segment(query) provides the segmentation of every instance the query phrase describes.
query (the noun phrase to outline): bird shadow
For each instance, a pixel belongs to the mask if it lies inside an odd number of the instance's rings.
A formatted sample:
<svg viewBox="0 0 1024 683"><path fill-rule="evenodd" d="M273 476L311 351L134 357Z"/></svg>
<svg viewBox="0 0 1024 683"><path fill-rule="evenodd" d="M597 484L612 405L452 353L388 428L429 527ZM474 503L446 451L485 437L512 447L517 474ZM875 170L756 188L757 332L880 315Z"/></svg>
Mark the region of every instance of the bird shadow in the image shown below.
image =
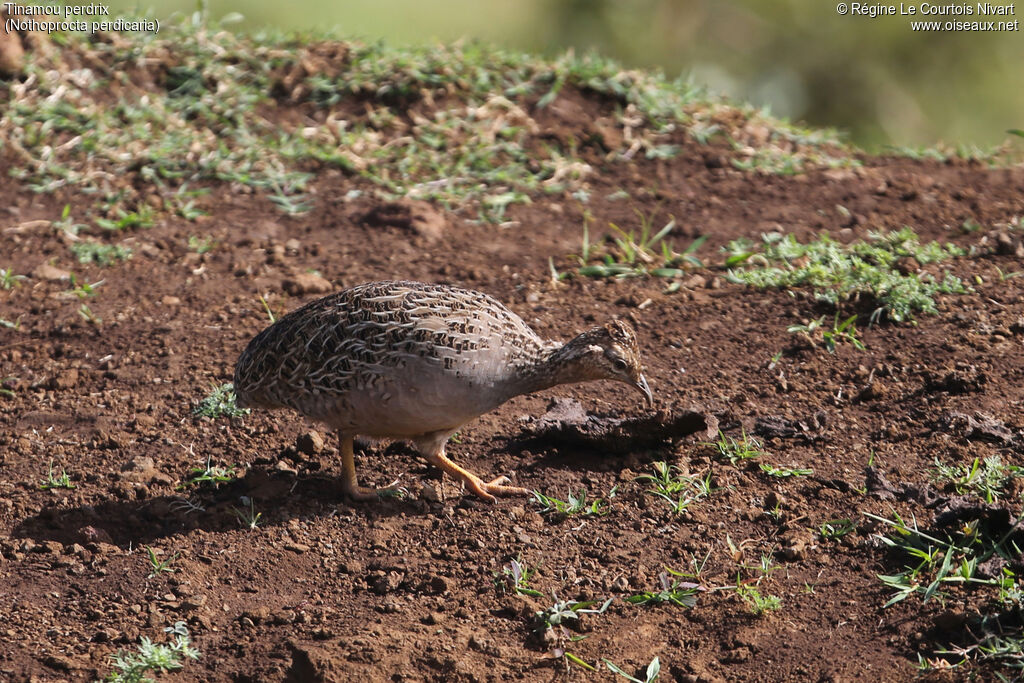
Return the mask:
<svg viewBox="0 0 1024 683"><path fill-rule="evenodd" d="M336 477L317 473L299 475L251 467L244 476L219 484L206 484L182 490L179 494L103 501L98 504L64 507L58 501L18 523L12 531L12 537L69 544L107 543L125 548L155 543L165 538L197 530L219 533L248 528L270 528L285 524L292 519L335 515L340 508L346 508L368 521L429 510L427 504L414 500L383 499L369 504L349 504L344 500ZM138 495L145 489L136 489Z"/></svg>

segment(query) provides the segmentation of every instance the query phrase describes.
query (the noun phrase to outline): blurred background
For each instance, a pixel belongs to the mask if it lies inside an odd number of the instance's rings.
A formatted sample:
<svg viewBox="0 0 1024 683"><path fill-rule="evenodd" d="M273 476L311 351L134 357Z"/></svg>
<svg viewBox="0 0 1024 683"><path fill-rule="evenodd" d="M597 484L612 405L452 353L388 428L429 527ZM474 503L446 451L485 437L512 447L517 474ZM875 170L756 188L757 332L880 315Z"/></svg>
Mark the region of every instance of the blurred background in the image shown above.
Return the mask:
<svg viewBox="0 0 1024 683"><path fill-rule="evenodd" d="M579 52L594 49L631 67L659 68L672 78L681 75L729 97L769 107L773 114L815 126L832 126L847 131L850 141L874 151L888 145L915 147L937 145L990 147L1006 141L1008 128L1024 128L1024 32L913 32L910 20L944 20L954 17L839 16L833 0L346 0L332 4L313 0L209 0L211 19L238 12L246 18L235 30L252 31L269 25L283 30L333 30L340 36L400 45L478 39L517 50L553 56L571 47ZM162 22L177 12L195 11L193 0L151 0L146 5ZM110 7L124 14L139 14L139 0L116 0ZM1023 7L1014 16L989 18L1021 20Z"/></svg>

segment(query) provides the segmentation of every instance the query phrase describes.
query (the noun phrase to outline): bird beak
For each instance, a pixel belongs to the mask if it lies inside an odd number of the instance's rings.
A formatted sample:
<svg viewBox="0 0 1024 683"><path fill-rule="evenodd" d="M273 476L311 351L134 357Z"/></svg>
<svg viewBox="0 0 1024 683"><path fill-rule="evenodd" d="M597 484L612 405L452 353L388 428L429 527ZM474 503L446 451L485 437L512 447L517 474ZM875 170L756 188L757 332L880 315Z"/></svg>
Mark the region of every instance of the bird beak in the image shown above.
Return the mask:
<svg viewBox="0 0 1024 683"><path fill-rule="evenodd" d="M652 393L644 376L641 373L633 385L644 394L646 404L648 408L653 408L654 404Z"/></svg>

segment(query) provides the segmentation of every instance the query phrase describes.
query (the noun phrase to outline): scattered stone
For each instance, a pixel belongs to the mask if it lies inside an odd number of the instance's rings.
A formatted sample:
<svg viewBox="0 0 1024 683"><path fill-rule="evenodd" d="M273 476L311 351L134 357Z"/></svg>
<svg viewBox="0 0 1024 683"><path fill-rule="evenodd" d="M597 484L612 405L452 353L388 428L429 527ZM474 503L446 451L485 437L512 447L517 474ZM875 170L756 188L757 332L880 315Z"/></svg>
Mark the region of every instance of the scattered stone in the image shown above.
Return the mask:
<svg viewBox="0 0 1024 683"><path fill-rule="evenodd" d="M859 393L857 397L859 401L863 401L884 400L889 394L889 389L885 384L877 380L873 380Z"/></svg>
<svg viewBox="0 0 1024 683"><path fill-rule="evenodd" d="M282 281L282 288L289 294L293 296L299 296L309 294L325 294L335 290L330 281L318 274L306 272L290 276L286 278Z"/></svg>
<svg viewBox="0 0 1024 683"><path fill-rule="evenodd" d="M450 590L449 582L445 577L437 576L432 576L427 583L428 592L435 595L442 595L448 593Z"/></svg>
<svg viewBox="0 0 1024 683"><path fill-rule="evenodd" d="M166 484L170 484L174 483L174 479L156 468L154 461L151 457L140 456L133 459L124 469L121 474L122 479L129 482L141 484L157 483Z"/></svg>
<svg viewBox="0 0 1024 683"><path fill-rule="evenodd" d="M442 624L445 620L445 614L435 611L430 613L421 619L422 623L429 625L437 625Z"/></svg>
<svg viewBox="0 0 1024 683"><path fill-rule="evenodd" d="M72 671L80 668L80 665L72 659L61 655L49 654L42 658L43 664L53 669L64 671Z"/></svg>
<svg viewBox="0 0 1024 683"><path fill-rule="evenodd" d="M965 368L958 368L940 377L931 372L925 372L924 377L924 390L929 393L944 392L955 395L980 392L988 381L987 375L983 371L979 371L972 365Z"/></svg>
<svg viewBox="0 0 1024 683"><path fill-rule="evenodd" d="M430 502L438 502L440 498L437 488L428 483L424 483L421 487L419 493L419 499Z"/></svg>
<svg viewBox="0 0 1024 683"><path fill-rule="evenodd" d="M691 289L703 289L707 287L708 283L708 279L698 274L694 274L682 281L681 285L686 288Z"/></svg>
<svg viewBox="0 0 1024 683"><path fill-rule="evenodd" d="M284 545L284 549L294 552L298 554L302 554L307 552L310 550L310 546L301 543L293 542L289 542Z"/></svg>
<svg viewBox="0 0 1024 683"><path fill-rule="evenodd" d="M311 430L300 435L296 441L296 450L300 453L307 455L315 455L323 451L325 444L323 437L316 430Z"/></svg>
<svg viewBox="0 0 1024 683"><path fill-rule="evenodd" d="M31 274L34 278L49 281L70 281L71 272L46 263L36 267Z"/></svg>
<svg viewBox="0 0 1024 683"><path fill-rule="evenodd" d="M194 611L203 607L207 601L207 596L202 594L196 594L183 598L180 603L180 606L183 611Z"/></svg>
<svg viewBox="0 0 1024 683"><path fill-rule="evenodd" d="M298 475L298 469L288 460L282 458L275 463L275 470L285 473L294 475Z"/></svg>
<svg viewBox="0 0 1024 683"><path fill-rule="evenodd" d="M865 487L868 493L882 500L893 500L902 492L893 486L879 469L872 466L865 467Z"/></svg>
<svg viewBox="0 0 1024 683"><path fill-rule="evenodd" d="M268 607L262 606L242 612L238 620L248 619L252 624L256 625L268 622L270 618L270 611Z"/></svg>
<svg viewBox="0 0 1024 683"><path fill-rule="evenodd" d="M177 306L181 304L181 300L178 296L166 295L161 300L162 304L168 306Z"/></svg>
<svg viewBox="0 0 1024 683"><path fill-rule="evenodd" d="M807 418L800 420L793 420L778 416L767 416L756 418L752 432L763 438L781 438L785 439L800 438L806 443L812 443L823 438L821 432L826 427L828 420L827 412L822 410Z"/></svg>
<svg viewBox="0 0 1024 683"><path fill-rule="evenodd" d="M389 572L377 571L368 578L368 583L372 592L378 595L385 595L397 589L401 583L402 579L402 575L397 572Z"/></svg>
<svg viewBox="0 0 1024 683"><path fill-rule="evenodd" d="M391 226L409 230L431 242L436 241L442 237L447 227L447 221L442 213L433 207L429 202L404 199L398 201L385 204L376 207L365 214L362 219L365 224L372 226Z"/></svg>
<svg viewBox="0 0 1024 683"><path fill-rule="evenodd" d="M985 414L978 412L973 416L957 411L953 411L939 419L936 428L940 431L953 433L969 440L985 441L999 445L1020 447L1022 443L1020 432L1012 430L1003 423Z"/></svg>
<svg viewBox="0 0 1024 683"><path fill-rule="evenodd" d="M997 234L995 239L996 245L996 252L1001 255L1011 255L1020 258L1024 257L1024 245L1020 239L1018 239L1006 232L1001 231Z"/></svg>
<svg viewBox="0 0 1024 683"><path fill-rule="evenodd" d="M109 552L117 550L110 535L106 530L92 526L85 526L77 529L76 536L78 540L90 546L90 551L99 554L105 554Z"/></svg>
<svg viewBox="0 0 1024 683"><path fill-rule="evenodd" d="M800 561L806 558L806 552L810 543L810 539L803 537L797 537L795 538L783 539L784 545L782 549L783 556L788 560L793 561Z"/></svg>
<svg viewBox="0 0 1024 683"><path fill-rule="evenodd" d="M338 570L342 573L352 575L358 575L363 573L364 569L364 565L358 560L351 559L338 563Z"/></svg>
<svg viewBox="0 0 1024 683"><path fill-rule="evenodd" d="M75 368L70 368L61 372L57 375L51 378L47 384L48 388L55 390L64 390L73 388L79 383L79 371Z"/></svg>
<svg viewBox="0 0 1024 683"><path fill-rule="evenodd" d="M292 657L291 664L284 678L285 683L345 683L353 679L360 680L363 676L353 676L351 668L345 660L337 658L338 647L330 647L322 648L317 646L290 641L287 645L292 650Z"/></svg>

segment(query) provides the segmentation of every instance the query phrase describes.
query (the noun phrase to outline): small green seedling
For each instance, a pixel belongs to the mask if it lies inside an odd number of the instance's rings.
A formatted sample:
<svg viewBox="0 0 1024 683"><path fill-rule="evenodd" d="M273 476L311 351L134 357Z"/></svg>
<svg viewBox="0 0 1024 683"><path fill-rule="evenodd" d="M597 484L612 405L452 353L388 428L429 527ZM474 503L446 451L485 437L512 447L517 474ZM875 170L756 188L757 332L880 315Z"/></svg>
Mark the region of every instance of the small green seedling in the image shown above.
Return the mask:
<svg viewBox="0 0 1024 683"><path fill-rule="evenodd" d="M608 669L633 683L652 683L659 678L661 665L658 657L654 657L647 667L642 680L629 674L611 661L607 659L603 659Z"/></svg>
<svg viewBox="0 0 1024 683"><path fill-rule="evenodd" d="M271 324L275 323L277 318L273 311L271 309L266 299L263 295L259 295L258 298Z"/></svg>
<svg viewBox="0 0 1024 683"><path fill-rule="evenodd" d="M72 236L77 236L80 231L88 227L87 225L74 222L71 216L71 208L70 204L66 204L63 209L61 214L61 218L53 222L53 226Z"/></svg>
<svg viewBox="0 0 1024 683"><path fill-rule="evenodd" d="M151 546L146 546L151 570L147 578L154 578L162 573L173 573L175 570L170 566L179 556L178 552L173 553L171 556L164 560L159 559L155 550Z"/></svg>
<svg viewBox="0 0 1024 683"><path fill-rule="evenodd" d="M600 601L585 601L559 600L554 596L557 601L551 606L544 610L537 611L535 615L539 630L546 630L561 626L570 621L578 621L581 614L603 614L612 602L612 598L607 599L599 608L594 609L593 606L599 604Z"/></svg>
<svg viewBox="0 0 1024 683"><path fill-rule="evenodd" d="M692 582L685 582L673 577L685 577L687 575L667 567L657 576L661 589L657 591L648 591L625 598L627 603L639 605L653 605L668 603L683 607L693 607L696 603L696 592L703 590L700 585Z"/></svg>
<svg viewBox="0 0 1024 683"><path fill-rule="evenodd" d="M16 394L14 390L3 385L6 383L15 381L19 378L12 376L0 378L0 395L9 398L15 398Z"/></svg>
<svg viewBox="0 0 1024 683"><path fill-rule="evenodd" d="M72 273L70 276L71 289L64 292L65 295L72 296L83 299L96 296L97 290L105 281L101 280L93 283L85 283L79 284L76 275Z"/></svg>
<svg viewBox="0 0 1024 683"><path fill-rule="evenodd" d="M518 559L512 559L508 565L502 568L502 575L495 574L495 585L502 594L510 590L514 593L534 597L543 597L543 593L529 587L529 580L537 569L531 569L525 565Z"/></svg>
<svg viewBox="0 0 1024 683"><path fill-rule="evenodd" d="M200 255L207 253L215 249L219 245L212 236L201 237L194 235L190 235L188 239L188 248Z"/></svg>
<svg viewBox="0 0 1024 683"><path fill-rule="evenodd" d="M102 324L102 319L95 314L87 304L83 303L79 306L78 312L79 316L88 323L98 326Z"/></svg>
<svg viewBox="0 0 1024 683"><path fill-rule="evenodd" d="M109 266L116 262L122 262L128 260L132 255L131 249L120 245L110 245L92 241L80 241L70 245L71 252L81 264L96 264L102 266Z"/></svg>
<svg viewBox="0 0 1024 683"><path fill-rule="evenodd" d="M49 463L47 477L39 485L40 490L48 490L60 488L67 489L73 489L77 487L71 481L69 476L62 466L59 475L55 474L52 458Z"/></svg>
<svg viewBox="0 0 1024 683"><path fill-rule="evenodd" d="M213 465L210 457L208 456L205 467L194 467L190 472L191 476L182 484L178 486L179 490L194 485L213 484L214 486L232 481L236 475L236 470L235 466L229 466L225 467L217 465Z"/></svg>
<svg viewBox="0 0 1024 683"><path fill-rule="evenodd" d="M150 228L153 224L153 210L147 206L143 205L137 211L127 212L119 207L116 211L117 217L114 219L95 218L94 221L98 227L110 231L120 231L133 228Z"/></svg>
<svg viewBox="0 0 1024 683"><path fill-rule="evenodd" d="M827 521L821 524L819 528L819 533L823 539L833 540L841 538L856 530L856 525L851 519L846 518L842 519L835 519Z"/></svg>
<svg viewBox="0 0 1024 683"><path fill-rule="evenodd" d="M261 522L262 512L255 511L255 504L253 498L246 496L241 496L240 501L244 507L240 508L232 508L234 514L244 528L251 530L256 530Z"/></svg>
<svg viewBox="0 0 1024 683"><path fill-rule="evenodd" d="M1024 476L1024 467L1003 464L1000 455L992 455L983 459L975 458L970 465L946 465L936 458L933 477L936 482L952 484L958 494L974 493L982 498L988 503L994 503L1003 493L1012 478Z"/></svg>
<svg viewBox="0 0 1024 683"><path fill-rule="evenodd" d="M532 492L536 501L543 506L541 513L558 513L570 516L581 514L585 516L603 516L609 514L610 508L603 498L596 498L588 504L587 499L587 491L581 488L579 493L575 495L570 493L565 501L545 495L537 491ZM616 490L614 487L608 497L614 498Z"/></svg>
<svg viewBox="0 0 1024 683"><path fill-rule="evenodd" d="M834 354L838 345L846 342L858 350L865 350L865 346L857 337L856 321L858 316L855 314L840 322L838 313L836 313L831 330L824 326L826 315L807 324L788 326L787 332L802 336L812 347L816 347L817 343L814 338L816 333L820 333L825 347L829 352Z"/></svg>
<svg viewBox="0 0 1024 683"><path fill-rule="evenodd" d="M772 477L783 478L805 476L813 474L813 469L809 468L802 468L794 466L772 465L765 463L759 463L759 467L763 472Z"/></svg>
<svg viewBox="0 0 1024 683"><path fill-rule="evenodd" d="M10 290L20 285L22 280L27 278L23 275L19 275L14 273L12 268L9 267L5 269L0 269L0 285L3 289Z"/></svg>
<svg viewBox="0 0 1024 683"><path fill-rule="evenodd" d="M717 442L702 442L701 445L714 447L719 455L734 465L742 461L759 458L765 454L762 443L756 438L748 435L743 428L739 440L725 434L719 429Z"/></svg>

